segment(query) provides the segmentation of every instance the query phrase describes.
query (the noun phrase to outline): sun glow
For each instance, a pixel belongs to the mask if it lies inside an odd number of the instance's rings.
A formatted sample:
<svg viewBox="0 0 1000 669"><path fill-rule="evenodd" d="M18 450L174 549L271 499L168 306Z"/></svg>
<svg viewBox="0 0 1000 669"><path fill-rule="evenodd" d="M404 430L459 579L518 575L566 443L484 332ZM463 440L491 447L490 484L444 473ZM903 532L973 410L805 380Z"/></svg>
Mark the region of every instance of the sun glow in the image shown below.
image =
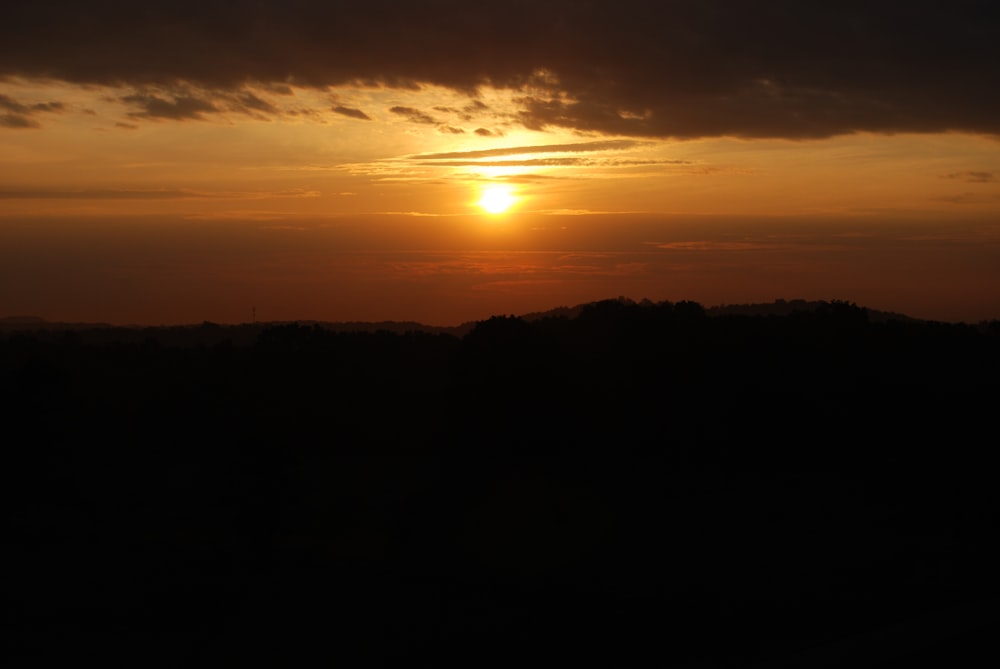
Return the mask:
<svg viewBox="0 0 1000 669"><path fill-rule="evenodd" d="M486 212L492 214L499 214L505 212L515 203L517 198L514 196L511 188L506 186L492 186L484 189L480 199L477 204Z"/></svg>

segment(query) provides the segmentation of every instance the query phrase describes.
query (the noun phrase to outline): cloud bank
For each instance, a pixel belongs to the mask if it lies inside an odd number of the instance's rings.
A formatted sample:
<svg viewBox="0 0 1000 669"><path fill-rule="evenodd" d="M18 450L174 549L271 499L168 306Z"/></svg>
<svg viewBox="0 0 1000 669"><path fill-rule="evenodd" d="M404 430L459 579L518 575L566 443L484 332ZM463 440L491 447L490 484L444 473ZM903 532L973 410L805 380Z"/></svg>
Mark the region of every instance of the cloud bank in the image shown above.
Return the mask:
<svg viewBox="0 0 1000 669"><path fill-rule="evenodd" d="M133 87L138 116L168 119L199 118L211 103L193 98L166 99L146 92L151 87L189 84L238 96L247 84L325 88L355 84L413 88L429 83L469 92L488 86L511 89L522 125L537 129L553 127L637 137L691 137L718 136L817 138L858 131L1000 133L1000 87L995 85L1000 62L1000 5L975 0L809 3L793 0L730 1L720 0L512 1L491 5L454 0L341 2L328 0L145 0L141 4L102 0L12 0L5 4L0 29L0 75ZM8 109L6 124L31 123L30 115ZM244 108L267 113L263 100L242 99Z"/></svg>

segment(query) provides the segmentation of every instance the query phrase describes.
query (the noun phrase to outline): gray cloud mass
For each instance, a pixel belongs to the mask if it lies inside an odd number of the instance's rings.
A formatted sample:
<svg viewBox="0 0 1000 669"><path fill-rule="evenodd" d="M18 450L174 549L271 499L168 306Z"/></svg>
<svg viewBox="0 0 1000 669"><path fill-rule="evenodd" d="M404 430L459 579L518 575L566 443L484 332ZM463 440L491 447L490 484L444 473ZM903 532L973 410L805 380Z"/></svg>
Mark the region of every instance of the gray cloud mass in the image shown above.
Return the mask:
<svg viewBox="0 0 1000 669"><path fill-rule="evenodd" d="M488 85L511 88L518 103L518 120L528 129L555 127L636 137L690 137L715 136L818 138L859 131L1000 133L1000 3L976 0L844 1L836 2L701 0L515 0L494 4L447 0L421 2L312 0L145 0L140 4L103 0L9 0L0 23L0 75L58 79L76 83L128 85L137 91L185 84L235 95L246 85L329 87L357 83L410 88L431 83L470 93ZM169 99L136 93L139 115L157 118L195 118L208 111L197 99ZM1 124L32 120L29 115L4 108ZM247 98L245 108L267 111Z"/></svg>

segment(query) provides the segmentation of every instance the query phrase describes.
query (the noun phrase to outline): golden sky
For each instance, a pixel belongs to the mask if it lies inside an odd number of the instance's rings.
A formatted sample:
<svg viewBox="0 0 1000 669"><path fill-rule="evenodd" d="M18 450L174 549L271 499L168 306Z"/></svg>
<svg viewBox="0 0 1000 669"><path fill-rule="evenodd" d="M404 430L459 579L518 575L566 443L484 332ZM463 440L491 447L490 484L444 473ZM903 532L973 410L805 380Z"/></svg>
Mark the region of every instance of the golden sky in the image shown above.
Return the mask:
<svg viewBox="0 0 1000 669"><path fill-rule="evenodd" d="M414 320L443 325L618 296L715 304L793 299L842 299L918 317L973 321L1000 316L1000 99L991 79L998 63L998 21L987 5L952 2L808 9L799 3L669 2L514 3L487 9L455 3L236 2L204 7L196 3L16 2L0 31L0 315L32 315L57 320L147 324L248 321L255 306L259 320ZM505 197L503 212L486 212L481 198L489 188Z"/></svg>

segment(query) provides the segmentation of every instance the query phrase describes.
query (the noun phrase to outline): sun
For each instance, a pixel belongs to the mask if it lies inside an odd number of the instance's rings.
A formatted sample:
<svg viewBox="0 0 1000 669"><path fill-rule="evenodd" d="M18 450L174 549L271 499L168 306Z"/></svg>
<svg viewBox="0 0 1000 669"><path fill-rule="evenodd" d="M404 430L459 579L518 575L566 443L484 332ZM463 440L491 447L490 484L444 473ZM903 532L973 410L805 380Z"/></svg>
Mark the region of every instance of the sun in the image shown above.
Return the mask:
<svg viewBox="0 0 1000 669"><path fill-rule="evenodd" d="M491 186L484 189L477 205L489 214L499 214L505 212L515 203L517 198L514 196L511 188L506 186Z"/></svg>

